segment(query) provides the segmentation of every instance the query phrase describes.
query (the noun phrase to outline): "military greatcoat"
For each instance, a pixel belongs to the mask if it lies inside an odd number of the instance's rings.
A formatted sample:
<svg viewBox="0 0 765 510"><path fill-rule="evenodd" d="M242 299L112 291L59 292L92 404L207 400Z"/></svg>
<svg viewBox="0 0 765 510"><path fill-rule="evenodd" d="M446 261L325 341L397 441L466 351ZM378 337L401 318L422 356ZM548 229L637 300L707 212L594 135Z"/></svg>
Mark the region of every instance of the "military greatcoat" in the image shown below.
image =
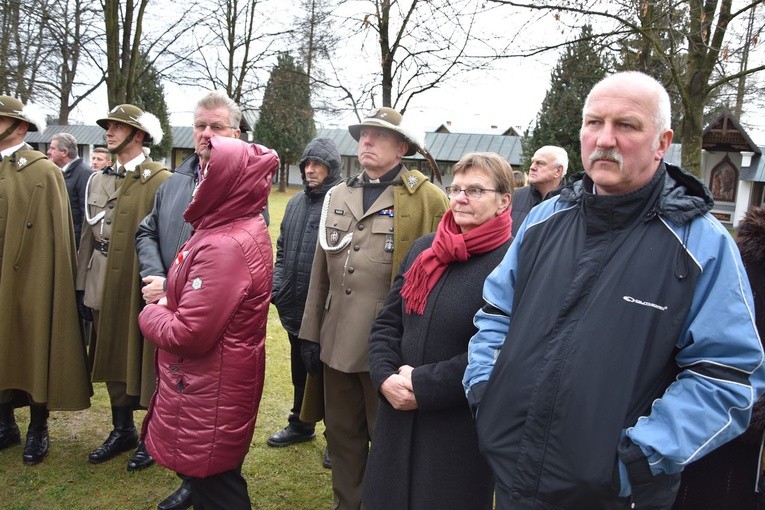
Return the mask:
<svg viewBox="0 0 765 510"><path fill-rule="evenodd" d="M86 211L83 220L82 236L78 255L77 290L84 291L84 297L83 304L95 310L100 310L106 267L108 245L112 235L112 226L114 219L115 206L122 181L110 167L103 170L92 174L86 187Z"/></svg>
<svg viewBox="0 0 765 510"><path fill-rule="evenodd" d="M155 387L154 353L155 346L143 338L136 319L144 304L141 291L142 286L135 246L135 236L138 224L152 209L156 190L171 174L164 166L146 159L122 180L116 196L107 201L107 209L112 203L111 233L107 255L93 369L93 381L123 382L127 384L126 394L139 397L142 406L147 407Z"/></svg>
<svg viewBox="0 0 765 510"><path fill-rule="evenodd" d="M363 189L342 183L332 189L326 196L319 234L320 242L317 246L312 268L309 289L299 338L321 343L321 360L332 369L347 373L368 372L368 343L371 324L381 309L399 265L415 240L425 234L434 231L448 206L448 200L444 192L428 181L421 172L402 167L395 184L387 187L367 211L363 210Z"/></svg>
<svg viewBox="0 0 765 510"><path fill-rule="evenodd" d="M25 147L0 161L0 390L19 390L27 392L35 403L47 403L48 410L79 410L89 407L91 390L87 377L86 360L75 297L75 246L72 219L67 197L67 190L60 170L41 153Z"/></svg>

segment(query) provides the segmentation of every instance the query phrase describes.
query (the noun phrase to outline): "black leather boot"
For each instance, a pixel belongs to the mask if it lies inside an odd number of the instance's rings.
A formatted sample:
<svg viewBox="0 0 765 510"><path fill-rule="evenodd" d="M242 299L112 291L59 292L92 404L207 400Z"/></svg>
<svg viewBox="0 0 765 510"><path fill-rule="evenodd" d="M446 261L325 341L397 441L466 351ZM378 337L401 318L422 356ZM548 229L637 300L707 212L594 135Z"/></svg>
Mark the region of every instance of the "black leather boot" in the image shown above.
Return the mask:
<svg viewBox="0 0 765 510"><path fill-rule="evenodd" d="M156 510L184 510L190 508L192 504L192 499L191 486L189 480L184 479L180 487L166 498L159 503Z"/></svg>
<svg viewBox="0 0 765 510"><path fill-rule="evenodd" d="M133 412L132 407L127 406L125 407L112 407L112 413L114 429L110 433L104 443L89 454L89 462L96 464L104 462L113 458L123 452L136 448L138 441L138 437L133 420Z"/></svg>
<svg viewBox="0 0 765 510"><path fill-rule="evenodd" d="M126 470L131 472L149 467L155 462L146 449L144 441L140 441L136 450L128 462Z"/></svg>
<svg viewBox="0 0 765 510"><path fill-rule="evenodd" d="M49 439L48 432L48 420L49 412L45 404L30 404L30 422L27 434L25 446L23 452L23 463L29 465L34 465L40 462L47 456L48 452Z"/></svg>
<svg viewBox="0 0 765 510"><path fill-rule="evenodd" d="M5 449L9 447L20 443L20 433L14 417L14 410L12 404L8 403L4 404L0 404L0 450Z"/></svg>

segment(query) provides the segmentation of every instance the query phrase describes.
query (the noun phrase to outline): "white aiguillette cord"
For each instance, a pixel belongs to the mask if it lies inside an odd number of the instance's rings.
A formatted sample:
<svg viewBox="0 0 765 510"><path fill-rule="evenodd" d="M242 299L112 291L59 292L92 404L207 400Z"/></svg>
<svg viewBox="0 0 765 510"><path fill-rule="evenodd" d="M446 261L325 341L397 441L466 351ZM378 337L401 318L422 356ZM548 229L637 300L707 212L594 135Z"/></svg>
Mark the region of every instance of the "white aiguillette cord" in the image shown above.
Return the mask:
<svg viewBox="0 0 765 510"><path fill-rule="evenodd" d="M328 191L326 195L322 207L319 228L319 242L323 250L326 252L336 253L342 250L350 244L353 234L352 232L348 232L335 246L329 246L326 238L327 234L326 225L326 220L332 192L334 188Z"/></svg>

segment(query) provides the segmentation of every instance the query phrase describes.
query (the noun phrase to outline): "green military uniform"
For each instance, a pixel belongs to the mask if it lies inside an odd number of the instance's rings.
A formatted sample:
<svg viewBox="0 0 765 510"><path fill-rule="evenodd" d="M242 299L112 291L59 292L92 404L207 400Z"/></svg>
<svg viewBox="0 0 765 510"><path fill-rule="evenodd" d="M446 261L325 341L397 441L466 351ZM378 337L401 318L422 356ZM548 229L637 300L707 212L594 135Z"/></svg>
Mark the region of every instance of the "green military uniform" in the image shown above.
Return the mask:
<svg viewBox="0 0 765 510"><path fill-rule="evenodd" d="M435 230L448 205L447 196L420 172L402 167L398 175L365 212L363 201L363 188L342 183L333 188L326 196L320 224L319 236L299 338L320 343L323 364L326 436L332 458L334 502L333 509L355 508L361 497L361 484L366 463L368 444L375 426L378 396L369 376L368 347L371 325L384 302L400 263L416 238ZM312 405L316 379L310 378L306 391L304 408Z"/></svg>
<svg viewBox="0 0 765 510"><path fill-rule="evenodd" d="M37 404L45 404L49 410L80 410L89 407L91 390L87 377L86 362L75 296L75 246L72 220L64 181L60 170L41 153L27 146L4 158L0 165L0 390L20 390L26 393L18 403L29 404L29 398ZM0 401L8 402L11 391L0 391Z"/></svg>
<svg viewBox="0 0 765 510"><path fill-rule="evenodd" d="M115 195L88 198L88 206L91 207L91 201L106 199L104 220L107 234L108 247L102 279L103 289L100 303L93 371L93 381L120 382L126 384L126 395L139 397L140 405L147 407L155 388L154 345L144 339L138 326L137 317L144 304L141 291L141 280L135 246L135 234L138 224L152 209L157 188L172 174L160 164L146 160L118 181L119 186ZM95 203L92 210L97 210Z"/></svg>
<svg viewBox="0 0 765 510"><path fill-rule="evenodd" d="M84 291L84 304L92 309L97 311L101 309L101 301L105 276L108 247L114 219L115 206L122 181L110 167L104 170L94 173L89 179L86 190L86 213L79 253L77 280L77 291Z"/></svg>

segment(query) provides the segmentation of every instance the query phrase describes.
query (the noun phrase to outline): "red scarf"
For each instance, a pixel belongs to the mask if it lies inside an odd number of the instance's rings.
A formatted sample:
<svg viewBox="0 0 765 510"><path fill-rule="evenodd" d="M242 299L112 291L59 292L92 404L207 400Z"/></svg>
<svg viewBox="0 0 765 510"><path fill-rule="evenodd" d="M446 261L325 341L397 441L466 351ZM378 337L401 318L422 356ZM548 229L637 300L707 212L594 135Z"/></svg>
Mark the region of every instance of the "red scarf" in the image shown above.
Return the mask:
<svg viewBox="0 0 765 510"><path fill-rule="evenodd" d="M432 245L419 254L405 274L405 281L400 295L406 300L405 309L407 313L423 314L429 293L451 262L464 262L472 255L489 252L502 245L511 238L511 216L509 207L506 211L464 234L455 222L451 209L447 210L439 224Z"/></svg>

